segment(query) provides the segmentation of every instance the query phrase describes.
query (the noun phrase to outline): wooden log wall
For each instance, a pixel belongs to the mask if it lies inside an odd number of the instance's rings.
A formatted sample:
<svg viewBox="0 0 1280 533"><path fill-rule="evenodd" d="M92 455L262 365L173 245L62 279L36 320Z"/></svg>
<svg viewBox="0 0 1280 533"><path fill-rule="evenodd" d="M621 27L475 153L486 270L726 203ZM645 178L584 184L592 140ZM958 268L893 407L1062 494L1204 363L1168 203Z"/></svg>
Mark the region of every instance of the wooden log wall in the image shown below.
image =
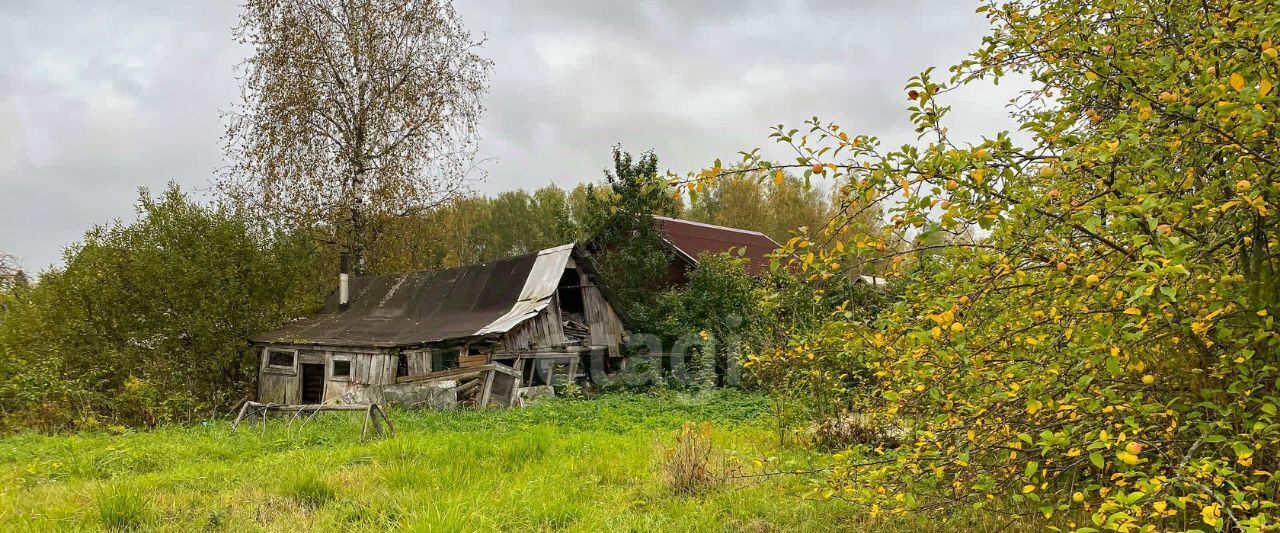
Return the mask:
<svg viewBox="0 0 1280 533"><path fill-rule="evenodd" d="M555 299L546 308L534 317L520 324L502 336L498 344L498 351L524 351L564 347L563 327Z"/></svg>
<svg viewBox="0 0 1280 533"><path fill-rule="evenodd" d="M431 363L431 351L428 347L423 349L407 350L402 353L406 357L409 375L413 375L426 374L432 372Z"/></svg>
<svg viewBox="0 0 1280 533"><path fill-rule="evenodd" d="M397 359L389 350L373 350L353 351L345 348L325 349L312 347L280 346L271 346L263 350L259 382L258 400L263 402L289 404L301 403L301 364L321 364L324 368L324 379L323 402L338 401L353 385L375 385L395 383ZM293 368L280 368L267 365L266 349L297 350ZM350 376L333 376L334 359L350 361Z"/></svg>
<svg viewBox="0 0 1280 533"><path fill-rule="evenodd" d="M624 326L614 310L596 286L588 286L583 288L584 307L590 333L589 337L591 346L608 346L611 356L618 356L618 346L621 342Z"/></svg>

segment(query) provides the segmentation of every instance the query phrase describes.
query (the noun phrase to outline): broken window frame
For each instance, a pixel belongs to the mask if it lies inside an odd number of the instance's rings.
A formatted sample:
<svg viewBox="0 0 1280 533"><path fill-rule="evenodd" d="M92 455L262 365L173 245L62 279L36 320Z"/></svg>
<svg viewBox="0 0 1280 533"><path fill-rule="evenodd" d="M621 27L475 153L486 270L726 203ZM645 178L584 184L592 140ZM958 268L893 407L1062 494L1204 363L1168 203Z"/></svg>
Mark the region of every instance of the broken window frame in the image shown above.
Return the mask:
<svg viewBox="0 0 1280 533"><path fill-rule="evenodd" d="M268 370L294 372L297 370L298 358L299 354L297 349L266 347L263 352L264 368ZM272 362L272 358L273 354L287 354L291 357L289 365L279 365Z"/></svg>
<svg viewBox="0 0 1280 533"><path fill-rule="evenodd" d="M333 356L329 368L329 379L333 381L351 381L353 370L353 362L351 356ZM346 374L337 374L338 367L338 363L345 363L346 369Z"/></svg>
<svg viewBox="0 0 1280 533"><path fill-rule="evenodd" d="M434 347L430 348L430 358L431 372L436 372L460 367L459 366L459 360L461 355L462 347L456 346L454 347Z"/></svg>

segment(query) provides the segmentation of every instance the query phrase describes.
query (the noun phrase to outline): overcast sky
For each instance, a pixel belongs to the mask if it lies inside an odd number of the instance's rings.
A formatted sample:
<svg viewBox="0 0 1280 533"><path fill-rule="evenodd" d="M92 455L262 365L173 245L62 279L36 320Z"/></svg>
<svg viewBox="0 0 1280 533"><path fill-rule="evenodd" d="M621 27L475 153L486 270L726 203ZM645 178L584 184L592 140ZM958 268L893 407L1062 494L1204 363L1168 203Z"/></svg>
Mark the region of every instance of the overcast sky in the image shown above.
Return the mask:
<svg viewBox="0 0 1280 533"><path fill-rule="evenodd" d="M812 115L839 121L854 132L876 134L895 145L912 140L903 87L909 77L930 65L951 65L979 44L986 25L969 0L830 0L763 2L727 1L476 0L457 4L459 12L495 66L481 129L481 150L488 178L474 187L482 193L599 180L615 142L630 151L656 150L663 168L682 173L706 166L717 157L732 160L738 150L767 145L768 127L780 123L797 125ZM138 186L158 189L171 179L202 196L221 161L221 113L237 100L235 66L248 52L229 37L238 13L238 2L151 0L0 0L0 215L0 250L18 255L29 271L60 264L62 250L95 224L132 219ZM971 86L946 98L953 105L952 132L969 137L1011 127L1004 107L1015 87Z"/></svg>

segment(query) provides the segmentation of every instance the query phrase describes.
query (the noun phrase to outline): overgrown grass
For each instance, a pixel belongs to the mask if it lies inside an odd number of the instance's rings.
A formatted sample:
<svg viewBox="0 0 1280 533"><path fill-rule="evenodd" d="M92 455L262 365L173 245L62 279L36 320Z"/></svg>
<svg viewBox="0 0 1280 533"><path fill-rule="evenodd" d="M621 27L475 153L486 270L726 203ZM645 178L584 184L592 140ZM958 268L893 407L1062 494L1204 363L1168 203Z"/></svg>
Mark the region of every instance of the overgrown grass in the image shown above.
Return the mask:
<svg viewBox="0 0 1280 533"><path fill-rule="evenodd" d="M96 492L94 499L94 508L97 514L98 524L104 529L111 531L130 531L139 530L149 523L151 517L149 505L145 496L137 487L127 483L102 485Z"/></svg>
<svg viewBox="0 0 1280 533"><path fill-rule="evenodd" d="M282 419L232 433L226 422L117 435L88 433L66 436L16 435L0 439L0 530L319 531L832 531L902 528L917 531L996 528L1004 524L963 519L945 527L922 518L903 523L869 522L858 509L837 500L819 501L802 497L811 487L806 476L768 476L731 481L685 496L673 491L660 474L662 452L685 422L710 423L713 446L745 465L770 458L769 468L807 469L822 465L822 454L778 447L768 426L766 399L729 390L702 395L609 395L596 400L553 400L527 409L502 411L392 412L400 433L394 438L360 441L360 418L328 412L301 426Z"/></svg>

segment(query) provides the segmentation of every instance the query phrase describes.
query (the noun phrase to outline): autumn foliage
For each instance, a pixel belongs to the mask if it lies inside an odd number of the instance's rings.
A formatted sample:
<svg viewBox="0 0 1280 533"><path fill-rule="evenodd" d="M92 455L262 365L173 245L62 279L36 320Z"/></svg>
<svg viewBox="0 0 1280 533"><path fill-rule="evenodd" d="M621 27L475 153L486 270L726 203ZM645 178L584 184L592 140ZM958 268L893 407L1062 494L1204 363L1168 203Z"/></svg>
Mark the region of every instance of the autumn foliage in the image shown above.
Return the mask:
<svg viewBox="0 0 1280 533"><path fill-rule="evenodd" d="M874 320L838 311L821 327L796 332L789 345L760 353L748 363L766 374L776 367L808 365L853 412L904 432L900 444L859 445L842 452L820 495L864 502L873 514L974 507L1016 518L1034 515L1071 529L1141 529L1260 530L1275 528L1280 441L1278 384L1280 231L1277 126L1280 12L1273 1L1022 0L981 6L993 27L980 48L942 80L930 70L910 81L903 94L920 141L897 150L882 150L877 140L815 119L799 130L777 129L772 137L802 154L794 162L772 163L746 151L743 161L752 171L798 169L841 181L842 211L827 226L788 241L780 258L818 282L874 261L889 265L902 298ZM948 136L946 94L956 87L1015 75L1033 83L1011 106L1022 130L962 143ZM845 223L878 204L890 222L881 233L857 234ZM716 166L681 182L696 191L732 172ZM871 377L850 387L845 368L867 368Z"/></svg>

